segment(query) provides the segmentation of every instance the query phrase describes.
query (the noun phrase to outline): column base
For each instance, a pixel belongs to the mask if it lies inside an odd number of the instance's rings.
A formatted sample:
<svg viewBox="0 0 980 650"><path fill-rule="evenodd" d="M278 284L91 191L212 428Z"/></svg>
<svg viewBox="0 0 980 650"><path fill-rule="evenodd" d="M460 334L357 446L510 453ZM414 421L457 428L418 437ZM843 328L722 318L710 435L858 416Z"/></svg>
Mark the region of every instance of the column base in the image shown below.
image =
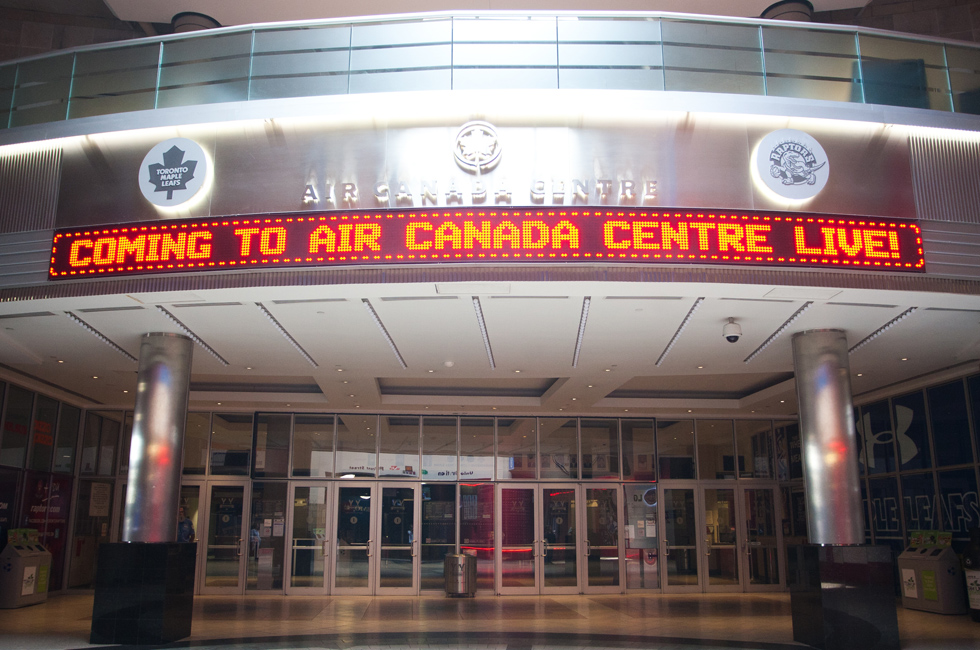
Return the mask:
<svg viewBox="0 0 980 650"><path fill-rule="evenodd" d="M891 550L883 546L831 546L802 545L788 547L790 589L794 640L821 650L899 650L896 597L894 590Z"/></svg>
<svg viewBox="0 0 980 650"><path fill-rule="evenodd" d="M197 543L167 543L125 542L101 544L99 550L90 643L97 644L160 645L188 637L191 631Z"/></svg>

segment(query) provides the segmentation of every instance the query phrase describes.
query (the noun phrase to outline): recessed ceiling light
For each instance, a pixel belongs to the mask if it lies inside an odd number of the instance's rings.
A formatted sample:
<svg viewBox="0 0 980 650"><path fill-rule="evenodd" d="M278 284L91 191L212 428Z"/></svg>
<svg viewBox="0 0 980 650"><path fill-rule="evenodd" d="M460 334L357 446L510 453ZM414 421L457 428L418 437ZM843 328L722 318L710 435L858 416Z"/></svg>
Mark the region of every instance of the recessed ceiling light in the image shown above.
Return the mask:
<svg viewBox="0 0 980 650"><path fill-rule="evenodd" d="M246 367L246 370L252 370L252 367Z"/></svg>
<svg viewBox="0 0 980 650"><path fill-rule="evenodd" d="M287 403L286 406L287 407L291 407L291 404Z"/></svg>
<svg viewBox="0 0 980 650"><path fill-rule="evenodd" d="M426 372L430 373L434 373L434 370L431 369Z"/></svg>
<svg viewBox="0 0 980 650"><path fill-rule="evenodd" d="M901 362L902 360L903 362L908 360L908 358L901 358Z"/></svg>
<svg viewBox="0 0 980 650"><path fill-rule="evenodd" d="M624 412L629 412L629 409L624 409Z"/></svg>
<svg viewBox="0 0 980 650"><path fill-rule="evenodd" d="M785 400L780 400L780 403L785 403Z"/></svg>
<svg viewBox="0 0 980 650"><path fill-rule="evenodd" d="M343 368L337 368L336 371L338 372L342 372L344 371Z"/></svg>
<svg viewBox="0 0 980 650"><path fill-rule="evenodd" d="M573 401L575 401L578 399L574 397L570 399Z"/></svg>
<svg viewBox="0 0 980 650"><path fill-rule="evenodd" d="M349 397L354 398L355 396L355 394L349 394Z"/></svg>
<svg viewBox="0 0 980 650"><path fill-rule="evenodd" d="M858 378L859 377L862 377L863 375L863 373L857 373Z"/></svg>
<svg viewBox="0 0 980 650"><path fill-rule="evenodd" d="M126 390L121 391L124 393L128 393L130 391Z"/></svg>
<svg viewBox="0 0 980 650"><path fill-rule="evenodd" d="M92 379L98 379L98 376L92 376Z"/></svg>
<svg viewBox="0 0 980 650"><path fill-rule="evenodd" d="M594 386L592 385L591 384L586 387L591 388Z"/></svg>
<svg viewBox="0 0 980 650"><path fill-rule="evenodd" d="M521 373L521 370L514 370L515 373Z"/></svg>
<svg viewBox="0 0 980 650"><path fill-rule="evenodd" d="M60 364L63 364L64 362L64 360L60 360L60 358L57 362Z"/></svg>
<svg viewBox="0 0 980 650"><path fill-rule="evenodd" d="M559 411L563 411L563 408L559 408Z"/></svg>
<svg viewBox="0 0 980 650"><path fill-rule="evenodd" d="M611 372L611 369L608 368L603 371L607 372Z"/></svg>
<svg viewBox="0 0 980 650"><path fill-rule="evenodd" d="M689 413L692 413L692 410L690 409L689 408L687 412Z"/></svg>
<svg viewBox="0 0 980 650"><path fill-rule="evenodd" d="M222 403L221 402L217 402L217 405L221 405Z"/></svg>
<svg viewBox="0 0 980 650"><path fill-rule="evenodd" d="M697 366L698 369L702 369L705 367L703 366Z"/></svg>

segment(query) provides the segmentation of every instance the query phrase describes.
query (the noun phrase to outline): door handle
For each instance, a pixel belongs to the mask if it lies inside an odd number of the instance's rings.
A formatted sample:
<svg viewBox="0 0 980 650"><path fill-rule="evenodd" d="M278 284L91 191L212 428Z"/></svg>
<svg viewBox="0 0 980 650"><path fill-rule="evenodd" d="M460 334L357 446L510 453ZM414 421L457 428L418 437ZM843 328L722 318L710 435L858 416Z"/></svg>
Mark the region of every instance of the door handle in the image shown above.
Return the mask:
<svg viewBox="0 0 980 650"><path fill-rule="evenodd" d="M588 556L587 557L591 555L591 545L588 539L586 539L585 541L584 539L585 547L585 556Z"/></svg>
<svg viewBox="0 0 980 650"><path fill-rule="evenodd" d="M706 545L706 550L705 555L710 557L711 553L711 542L710 537L707 537L705 541Z"/></svg>
<svg viewBox="0 0 980 650"><path fill-rule="evenodd" d="M371 550L372 548L372 541L373 540L369 539L366 545L367 557L372 557L373 555Z"/></svg>
<svg viewBox="0 0 980 650"><path fill-rule="evenodd" d="M541 554L540 549L541 540L534 540L532 543L532 557L537 557Z"/></svg>
<svg viewBox="0 0 980 650"><path fill-rule="evenodd" d="M244 554L243 547L243 543L244 539L243 538L239 538L236 545L237 547L236 551L238 557L240 557Z"/></svg>
<svg viewBox="0 0 980 650"><path fill-rule="evenodd" d="M665 556L669 556L670 554L670 545L669 541L665 538L664 542L665 546Z"/></svg>
<svg viewBox="0 0 980 650"><path fill-rule="evenodd" d="M542 558L546 557L547 553L549 549L548 544L546 540L541 540L541 546L542 550L541 555Z"/></svg>
<svg viewBox="0 0 980 650"><path fill-rule="evenodd" d="M323 557L324 556L325 557L329 555L329 540L324 540L322 544Z"/></svg>
<svg viewBox="0 0 980 650"><path fill-rule="evenodd" d="M411 552L411 556L416 558L417 554L417 548L416 544L418 543L417 540L413 540L411 544L412 551Z"/></svg>

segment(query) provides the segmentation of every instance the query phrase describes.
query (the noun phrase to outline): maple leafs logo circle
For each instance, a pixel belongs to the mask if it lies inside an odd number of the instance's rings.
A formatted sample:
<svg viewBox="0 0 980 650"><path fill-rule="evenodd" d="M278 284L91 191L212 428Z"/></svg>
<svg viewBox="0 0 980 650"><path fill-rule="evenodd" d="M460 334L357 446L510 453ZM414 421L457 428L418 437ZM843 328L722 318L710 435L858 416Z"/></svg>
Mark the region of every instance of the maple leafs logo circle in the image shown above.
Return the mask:
<svg viewBox="0 0 980 650"><path fill-rule="evenodd" d="M206 183L208 172L207 156L201 147L194 141L184 138L173 138L160 143L153 147L143 160L140 169L139 184L144 197L155 205L163 207L177 206L185 203L195 197Z"/></svg>
<svg viewBox="0 0 980 650"><path fill-rule="evenodd" d="M501 146L495 128L487 122L481 121L472 121L463 125L457 135L454 148L454 156L458 165L466 171L473 173L480 173L492 170L499 161L501 153Z"/></svg>

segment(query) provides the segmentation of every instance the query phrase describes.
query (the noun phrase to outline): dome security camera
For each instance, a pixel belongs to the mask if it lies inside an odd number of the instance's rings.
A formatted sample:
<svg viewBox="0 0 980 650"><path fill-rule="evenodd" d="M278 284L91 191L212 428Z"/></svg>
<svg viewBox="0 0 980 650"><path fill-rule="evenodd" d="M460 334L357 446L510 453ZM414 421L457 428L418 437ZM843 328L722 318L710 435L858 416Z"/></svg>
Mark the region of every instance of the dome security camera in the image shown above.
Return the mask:
<svg viewBox="0 0 980 650"><path fill-rule="evenodd" d="M723 326L723 337L730 343L736 343L741 338L742 332L740 325L736 323L734 318L729 318L727 323Z"/></svg>

